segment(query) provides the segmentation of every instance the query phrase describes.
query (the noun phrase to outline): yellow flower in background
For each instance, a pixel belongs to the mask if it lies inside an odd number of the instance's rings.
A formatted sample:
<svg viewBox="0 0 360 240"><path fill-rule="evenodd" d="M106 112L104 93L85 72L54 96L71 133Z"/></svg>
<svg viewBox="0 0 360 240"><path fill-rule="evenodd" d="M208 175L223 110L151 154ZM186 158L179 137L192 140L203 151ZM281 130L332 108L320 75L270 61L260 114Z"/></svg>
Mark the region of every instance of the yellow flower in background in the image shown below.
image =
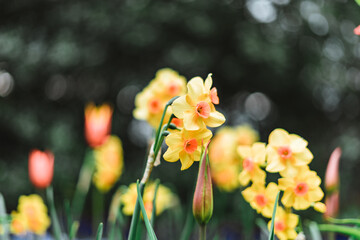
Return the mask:
<svg viewBox="0 0 360 240"><path fill-rule="evenodd" d="M123 150L121 140L117 136L111 135L108 139L104 144L94 150L95 164L95 172L93 176L93 181L96 186L99 190L103 192L107 192L115 183L121 175L123 170Z"/></svg>
<svg viewBox="0 0 360 240"><path fill-rule="evenodd" d="M304 166L310 163L314 157L307 147L308 142L299 136L295 134L290 134L286 131L282 129L276 129L269 135L269 142L267 148L267 161L268 163L266 169L269 172L280 172L281 175L285 177L290 176L294 176L298 173L298 169L300 166Z"/></svg>
<svg viewBox="0 0 360 240"><path fill-rule="evenodd" d="M236 139L236 143L239 145L244 145L249 146L258 141L259 139L259 135L257 131L253 129L250 125L246 124L238 126L235 129Z"/></svg>
<svg viewBox="0 0 360 240"><path fill-rule="evenodd" d="M163 157L166 161L173 162L177 162L180 158L181 164L181 170L184 170L188 168L192 165L194 161L199 161L201 156L202 146L208 143L212 135L211 131L205 128L201 129L197 131L188 131L183 128L179 131L173 131L166 137L165 141L168 146L168 150L164 153Z"/></svg>
<svg viewBox="0 0 360 240"><path fill-rule="evenodd" d="M219 189L229 192L230 192L239 187L238 174L239 176L240 167L238 164L234 164L228 163L230 164L217 166L216 168L213 168L211 164L210 163L211 171L211 176L213 181Z"/></svg>
<svg viewBox="0 0 360 240"><path fill-rule="evenodd" d="M143 89L143 91L138 94L135 99L135 105L136 107L133 113L135 118L140 120L144 120L148 121L151 126L155 128L158 128L162 115L164 109L167 102L172 98L176 96L185 94L186 88L186 79L182 76L180 76L177 72L167 68L166 69L162 69L157 72L155 79L152 80L148 86ZM169 108L166 113L166 116L164 122L165 124L167 122L171 114L171 108Z"/></svg>
<svg viewBox="0 0 360 240"><path fill-rule="evenodd" d="M290 213L286 212L283 208L279 207L278 206L276 213L274 227L274 231L277 237L281 240L285 240L294 239L297 237L297 233L295 230L299 220L297 215ZM270 229L271 225L271 220L268 224L268 228Z"/></svg>
<svg viewBox="0 0 360 240"><path fill-rule="evenodd" d="M278 191L278 187L275 183L271 182L270 182L266 188L264 184L255 183L250 186L243 191L242 190L242 194L247 202L249 202L253 209L254 209L259 213L260 213L265 217L271 218L273 210L274 205Z"/></svg>
<svg viewBox="0 0 360 240"><path fill-rule="evenodd" d="M39 195L34 194L27 196L21 196L19 199L18 211L20 215L14 214L16 218L15 219L19 222L15 223L13 227L21 229L22 219L20 218L24 217L25 218L27 230L36 234L41 235L45 233L47 229L50 225L50 219L47 214L47 208L42 199Z"/></svg>
<svg viewBox="0 0 360 240"><path fill-rule="evenodd" d="M282 199L282 203L287 207L292 207L297 210L303 210L308 208L314 203L319 201L323 198L324 194L320 187L321 179L317 175L315 171L310 171L308 167L306 166L300 169L297 176L290 178L280 178L278 181L280 189L284 191Z"/></svg>
<svg viewBox="0 0 360 240"><path fill-rule="evenodd" d="M251 147L247 146L238 146L237 150L239 154L243 159L243 169L239 175L239 181L241 185L246 186L250 181L250 180L254 183L265 183L266 173L259 167L265 163L265 158L266 152L265 147L265 143L256 142Z"/></svg>
<svg viewBox="0 0 360 240"><path fill-rule="evenodd" d="M216 133L210 144L209 149L209 155L211 170L212 178L217 187L222 190L228 191L232 191L239 187L239 183L238 179L239 173L242 167L242 162L240 157L236 150L239 145L251 145L259 139L257 132L248 125L241 125L234 127L223 127L218 131Z"/></svg>
<svg viewBox="0 0 360 240"><path fill-rule="evenodd" d="M214 104L217 104L219 102L216 91L210 89L212 85L212 80L210 73L204 83L203 79L199 77L192 78L188 83L187 86L188 91L187 94L176 99L172 105L173 112L176 117L183 120L185 129L193 131L193 130L197 130L207 127L205 126L214 127L218 127L225 122L225 117L220 113L215 110Z"/></svg>
<svg viewBox="0 0 360 240"><path fill-rule="evenodd" d="M11 219L10 230L12 234L19 235L23 235L26 233L27 229L27 220L24 214L14 211L12 211L11 214Z"/></svg>
<svg viewBox="0 0 360 240"><path fill-rule="evenodd" d="M156 215L160 215L165 210L174 206L178 203L178 199L174 193L172 193L170 189L160 184L158 190L156 198ZM123 213L126 215L132 215L134 210L137 198L137 192L136 183L132 183L121 197L121 202L123 205ZM150 220L152 212L153 206L153 201L155 190L156 185L152 182L147 183L144 189L143 200L147 215Z"/></svg>

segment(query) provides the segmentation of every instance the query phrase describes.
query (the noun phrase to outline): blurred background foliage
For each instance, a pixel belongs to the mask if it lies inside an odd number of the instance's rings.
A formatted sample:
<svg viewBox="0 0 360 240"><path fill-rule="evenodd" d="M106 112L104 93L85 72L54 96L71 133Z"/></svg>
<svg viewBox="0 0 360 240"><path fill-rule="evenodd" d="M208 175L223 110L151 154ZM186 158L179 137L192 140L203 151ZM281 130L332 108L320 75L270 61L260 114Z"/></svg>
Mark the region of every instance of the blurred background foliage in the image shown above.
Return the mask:
<svg viewBox="0 0 360 240"><path fill-rule="evenodd" d="M267 142L267 136L275 128L280 127L297 134L309 141L309 148L315 156L311 166L322 178L331 152L337 145L343 149L341 168L341 197L342 201L341 214L348 216L358 216L360 197L358 174L360 170L360 40L352 31L360 22L359 10L355 2L343 0L326 1L322 0L179 0L170 1L134 0L115 1L81 0L63 1L18 0L0 2L0 190L5 196L9 209L16 209L18 195L35 192L28 179L27 164L29 151L34 148L53 150L55 157L55 173L53 182L58 200L72 197L79 170L87 147L83 134L84 106L91 101L97 103L109 102L115 107L112 132L122 139L125 151L125 171L118 185L133 182L142 175L144 157L152 130L146 123L133 119L134 96L154 77L157 70L164 67L171 67L189 80L196 75L205 78L211 71L220 99L219 111L225 114L229 126L248 122L260 132L262 142ZM195 166L185 172L180 172L180 163L173 164L163 161L162 165L155 169L153 177L161 176L162 182L169 183L180 196L184 205L191 199L197 170ZM243 201L239 191L231 194L215 191L215 222L238 217L239 212L256 214L250 209L241 209L239 202Z"/></svg>

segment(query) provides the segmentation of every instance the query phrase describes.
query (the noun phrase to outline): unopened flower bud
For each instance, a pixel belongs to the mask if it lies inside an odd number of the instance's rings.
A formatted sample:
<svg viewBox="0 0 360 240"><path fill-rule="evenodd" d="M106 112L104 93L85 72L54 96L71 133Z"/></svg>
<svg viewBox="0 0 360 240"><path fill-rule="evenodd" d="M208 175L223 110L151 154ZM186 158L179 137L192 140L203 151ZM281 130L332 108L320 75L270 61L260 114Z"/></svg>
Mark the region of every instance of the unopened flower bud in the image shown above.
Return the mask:
<svg viewBox="0 0 360 240"><path fill-rule="evenodd" d="M332 194L330 193L338 190L339 182L339 163L341 155L341 150L338 146L332 153L329 159L325 175L325 187L328 194Z"/></svg>
<svg viewBox="0 0 360 240"><path fill-rule="evenodd" d="M211 218L213 211L213 198L212 185L210 169L207 152L208 145L207 145L200 163L196 187L193 200L193 214L195 218L200 225L206 225Z"/></svg>

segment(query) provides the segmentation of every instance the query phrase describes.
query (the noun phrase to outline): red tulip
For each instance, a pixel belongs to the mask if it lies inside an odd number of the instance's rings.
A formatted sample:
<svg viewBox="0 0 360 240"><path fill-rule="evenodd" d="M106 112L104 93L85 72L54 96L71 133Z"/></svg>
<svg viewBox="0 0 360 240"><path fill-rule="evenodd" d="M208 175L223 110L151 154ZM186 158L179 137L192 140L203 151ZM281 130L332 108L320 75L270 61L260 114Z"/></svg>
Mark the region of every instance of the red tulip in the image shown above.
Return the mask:
<svg viewBox="0 0 360 240"><path fill-rule="evenodd" d="M51 184L53 176L54 164L54 155L50 152L49 151L43 152L39 150L32 150L29 155L29 177L33 185L38 188L45 188L49 186Z"/></svg>
<svg viewBox="0 0 360 240"><path fill-rule="evenodd" d="M113 110L109 105L105 104L101 105L102 106L97 107L93 104L88 104L85 110L85 136L88 143L91 147L96 147L102 145L106 141L110 134L111 126L111 121Z"/></svg>

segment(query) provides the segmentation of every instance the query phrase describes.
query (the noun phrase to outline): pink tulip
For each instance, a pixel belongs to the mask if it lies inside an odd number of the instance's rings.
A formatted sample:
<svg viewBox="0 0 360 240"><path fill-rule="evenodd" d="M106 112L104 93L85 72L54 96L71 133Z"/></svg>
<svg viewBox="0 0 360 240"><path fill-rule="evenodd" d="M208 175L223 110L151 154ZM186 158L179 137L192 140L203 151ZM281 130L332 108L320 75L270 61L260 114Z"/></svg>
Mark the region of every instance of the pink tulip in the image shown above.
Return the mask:
<svg viewBox="0 0 360 240"><path fill-rule="evenodd" d="M329 160L325 175L325 187L328 193L330 193L335 190L338 189L339 183L339 163L341 155L341 150L338 146L332 153Z"/></svg>
<svg viewBox="0 0 360 240"><path fill-rule="evenodd" d="M33 185L38 188L45 188L49 186L51 184L53 176L54 166L54 155L50 152L49 151L43 152L39 150L32 150L29 155L29 161L28 165L29 169L29 177Z"/></svg>
<svg viewBox="0 0 360 240"><path fill-rule="evenodd" d="M353 31L355 35L360 35L360 25L356 27Z"/></svg>

